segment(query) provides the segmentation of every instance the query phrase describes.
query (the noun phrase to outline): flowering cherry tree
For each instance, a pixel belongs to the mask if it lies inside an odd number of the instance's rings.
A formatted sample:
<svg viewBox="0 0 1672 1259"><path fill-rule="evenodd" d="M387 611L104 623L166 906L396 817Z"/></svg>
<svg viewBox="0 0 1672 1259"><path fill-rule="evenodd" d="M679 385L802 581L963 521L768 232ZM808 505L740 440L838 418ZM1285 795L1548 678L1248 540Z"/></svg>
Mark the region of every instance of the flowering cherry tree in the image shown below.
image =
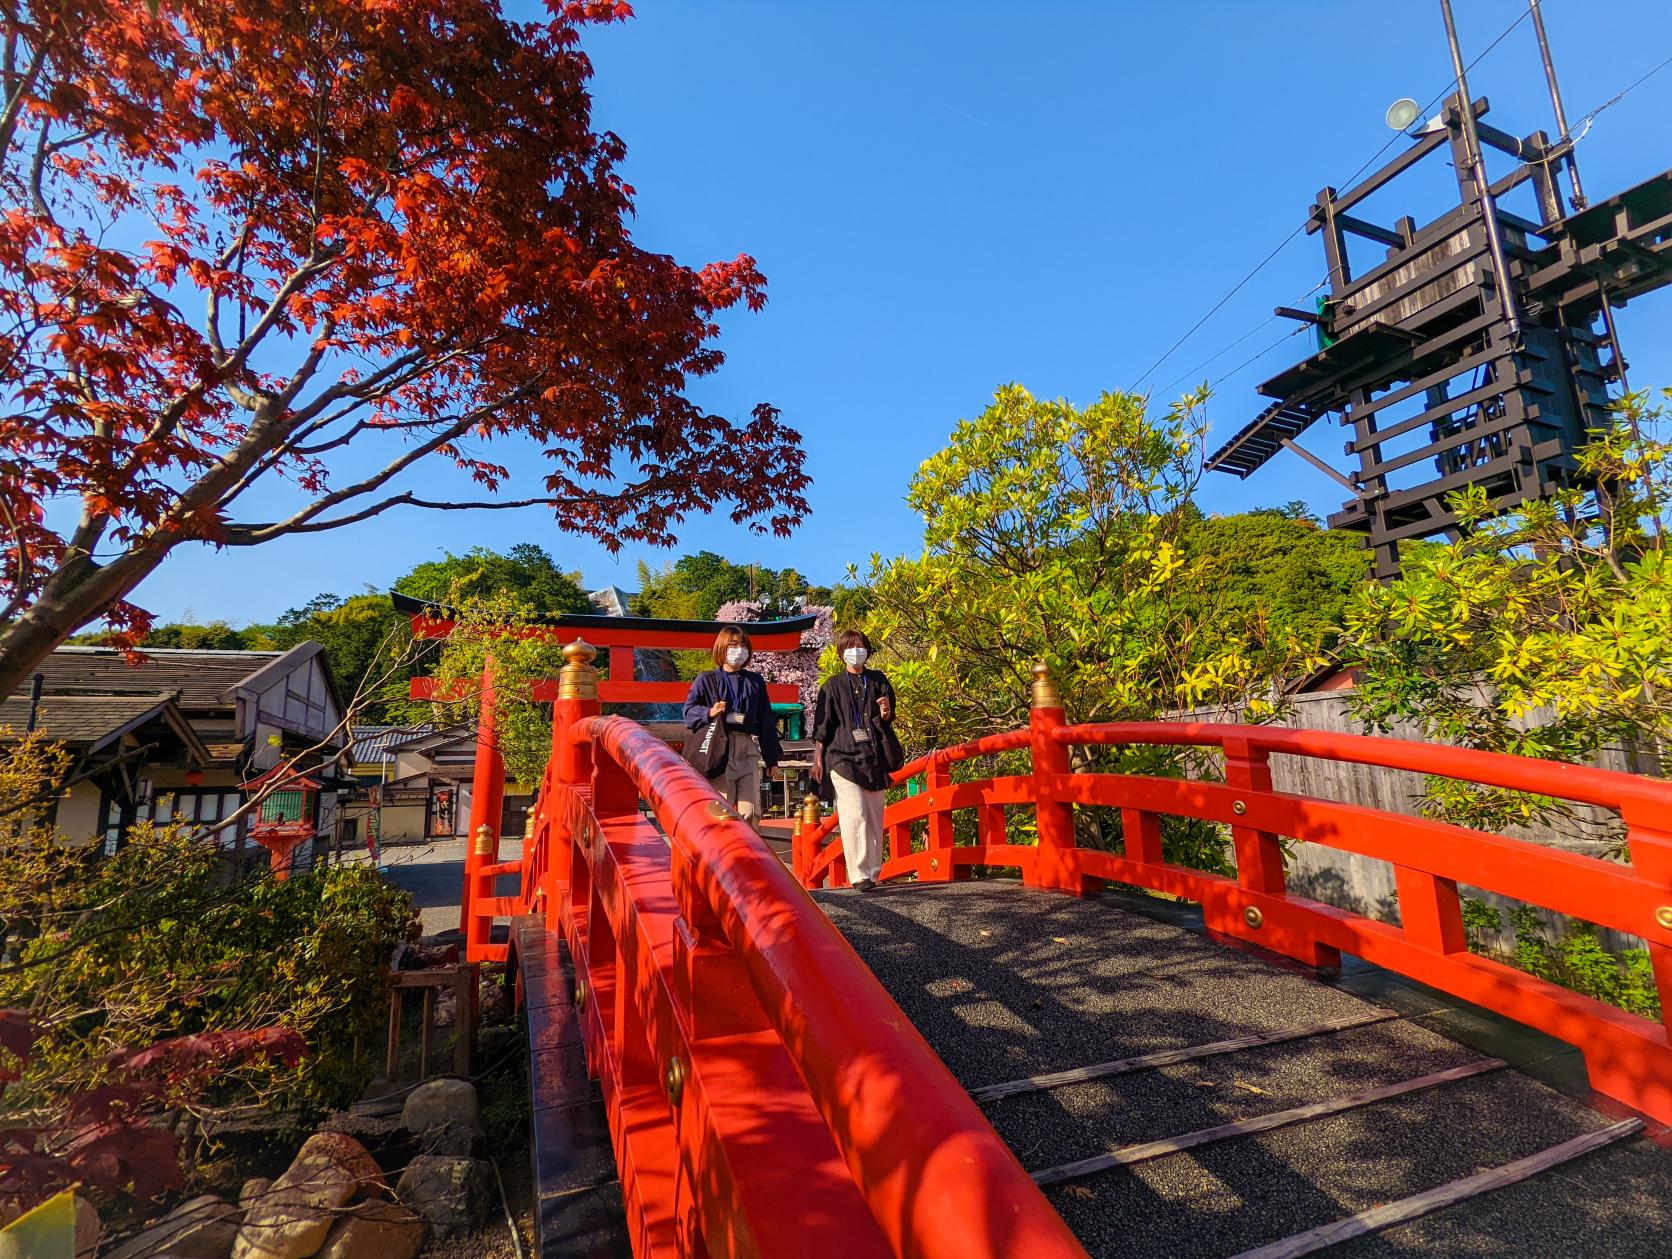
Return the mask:
<svg viewBox="0 0 1672 1259"><path fill-rule="evenodd" d="M833 644L835 635L832 607L807 603L802 611L815 615L815 625L803 633L800 648L792 651L763 652L752 663L768 683L790 684L797 686L804 712L810 723L821 681L820 657ZM762 620L764 610L761 602L737 601L722 604L717 613L718 621L746 624Z"/></svg>
<svg viewBox="0 0 1672 1259"><path fill-rule="evenodd" d="M624 144L591 124L582 28L631 16L628 5L610 0L549 0L543 21L512 23L493 0L313 0L307 5L230 0L22 0L4 7L0 92L0 616L0 696L15 690L41 656L99 616L137 642L150 620L128 597L177 545L243 546L341 528L391 510L549 506L560 527L617 547L627 541L668 543L687 514L716 508L760 531L785 532L805 507L800 438L764 403L740 421L709 414L687 397L688 382L719 367L717 314L764 304L764 279L748 255L696 269L638 247L627 228L634 192L618 175ZM454 489L423 491L411 474L435 463L453 469ZM512 462L540 471L534 494L505 494Z"/></svg>

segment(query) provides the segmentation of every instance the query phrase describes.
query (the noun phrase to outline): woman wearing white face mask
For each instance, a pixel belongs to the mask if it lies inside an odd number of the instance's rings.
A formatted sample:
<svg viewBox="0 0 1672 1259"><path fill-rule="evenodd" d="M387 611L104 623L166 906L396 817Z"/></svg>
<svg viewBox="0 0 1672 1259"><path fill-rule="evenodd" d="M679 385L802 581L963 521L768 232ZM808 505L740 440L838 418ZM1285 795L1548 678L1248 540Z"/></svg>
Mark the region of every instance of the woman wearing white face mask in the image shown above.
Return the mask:
<svg viewBox="0 0 1672 1259"><path fill-rule="evenodd" d="M895 715L895 697L890 683L883 673L865 667L872 648L864 632L851 629L839 633L835 644L845 669L825 682L818 695L812 735L815 744L812 776L823 784L827 776L835 798L848 875L857 891L873 891L882 862L884 794L891 778L877 743L877 723L891 726Z"/></svg>
<svg viewBox="0 0 1672 1259"><path fill-rule="evenodd" d="M724 770L710 781L740 815L758 830L761 762L770 771L781 760L782 751L764 680L760 674L744 667L752 656L752 644L742 627L728 624L718 633L711 653L717 667L698 676L692 684L684 710L685 725L695 731L715 721L725 722L727 752Z"/></svg>

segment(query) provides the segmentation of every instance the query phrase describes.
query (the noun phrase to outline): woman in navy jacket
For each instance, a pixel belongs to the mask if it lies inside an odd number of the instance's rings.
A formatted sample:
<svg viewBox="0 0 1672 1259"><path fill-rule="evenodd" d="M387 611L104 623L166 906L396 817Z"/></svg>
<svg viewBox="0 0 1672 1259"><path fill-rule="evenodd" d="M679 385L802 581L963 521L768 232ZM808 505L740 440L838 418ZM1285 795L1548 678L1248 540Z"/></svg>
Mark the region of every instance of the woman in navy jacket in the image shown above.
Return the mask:
<svg viewBox="0 0 1672 1259"><path fill-rule="evenodd" d="M684 710L685 725L694 732L714 721L724 721L728 746L725 768L712 783L734 809L758 831L761 763L770 771L783 756L763 676L745 667L752 656L752 645L745 631L737 625L727 625L718 633L711 652L717 668L702 673L693 681Z"/></svg>

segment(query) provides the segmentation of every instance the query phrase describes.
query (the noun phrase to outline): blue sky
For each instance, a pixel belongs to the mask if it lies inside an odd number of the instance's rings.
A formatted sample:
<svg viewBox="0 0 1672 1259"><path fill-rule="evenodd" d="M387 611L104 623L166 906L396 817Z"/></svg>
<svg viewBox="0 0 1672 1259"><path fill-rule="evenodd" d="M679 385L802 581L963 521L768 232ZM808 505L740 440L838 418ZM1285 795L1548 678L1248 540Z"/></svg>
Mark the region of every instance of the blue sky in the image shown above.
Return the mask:
<svg viewBox="0 0 1672 1259"><path fill-rule="evenodd" d="M703 548L834 582L850 563L916 549L921 534L902 497L915 467L1006 381L1079 402L1135 384L1155 359L1296 227L1322 185L1340 186L1390 138L1382 113L1399 96L1426 101L1447 89L1451 67L1435 0L1132 3L969 0L635 0L636 20L587 37L596 68L596 123L626 139L641 243L693 264L750 251L770 278L767 310L726 319L727 365L695 391L704 406L741 417L758 399L774 402L805 438L813 511L791 540L759 539L721 519L690 521L675 552L630 550L617 557L558 532L547 512L396 514L333 534L220 553L199 546L176 553L136 596L163 618L265 620L323 590L349 595L448 550L536 541L594 584L634 585L635 562ZM1205 378L1217 381L1211 412L1218 434L1231 433L1261 408L1253 386L1304 355L1308 339L1267 318L1314 287L1324 271L1318 238L1301 235L1142 384L1168 394ZM1672 11L1663 0L1546 0L1544 7L1570 118L1595 108L1672 52ZM1602 114L1577 152L1587 192L1596 200L1672 165L1672 67ZM1470 73L1473 93L1491 97L1493 122L1514 134L1554 128L1529 23L1524 22ZM1212 475L1199 496L1205 509L1226 512L1299 498L1333 511L1343 492L1292 457L1274 461L1247 482ZM1672 289L1629 306L1619 317L1635 385L1672 384ZM1457 0L1466 59L1476 56L1525 9L1524 0ZM1438 165L1431 183L1366 207L1386 224L1407 211L1422 222L1444 209L1447 168ZM1307 443L1325 454L1338 450L1339 429L1316 427ZM453 475L436 468L418 484L445 492Z"/></svg>

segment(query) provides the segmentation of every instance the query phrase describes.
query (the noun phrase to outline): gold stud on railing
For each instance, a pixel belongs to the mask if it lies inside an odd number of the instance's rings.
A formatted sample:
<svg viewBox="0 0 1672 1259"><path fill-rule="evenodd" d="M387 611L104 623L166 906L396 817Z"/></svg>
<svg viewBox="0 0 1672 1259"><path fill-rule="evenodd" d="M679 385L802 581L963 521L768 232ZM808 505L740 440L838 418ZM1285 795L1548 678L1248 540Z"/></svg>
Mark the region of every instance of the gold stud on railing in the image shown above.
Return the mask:
<svg viewBox="0 0 1672 1259"><path fill-rule="evenodd" d="M684 1066L679 1056L672 1056L668 1064L665 1075L665 1083L671 1104L677 1109L681 1099L686 1076Z"/></svg>
<svg viewBox="0 0 1672 1259"><path fill-rule="evenodd" d="M1247 805L1245 801L1239 799L1233 802L1232 809L1235 814L1240 816L1245 814L1247 810Z"/></svg>
<svg viewBox="0 0 1672 1259"><path fill-rule="evenodd" d="M1056 683L1048 666L1043 660L1035 664L1032 669L1032 708L1039 709L1062 708L1062 701Z"/></svg>
<svg viewBox="0 0 1672 1259"><path fill-rule="evenodd" d="M1243 916L1249 927L1257 929L1263 925L1263 913L1257 906L1247 906L1243 912Z"/></svg>
<svg viewBox="0 0 1672 1259"><path fill-rule="evenodd" d="M1657 907L1655 918L1658 925L1667 930L1672 931L1672 905Z"/></svg>
<svg viewBox="0 0 1672 1259"><path fill-rule="evenodd" d="M575 983L575 1004L578 1009L584 1010L587 998L588 989L584 979L577 979Z"/></svg>
<svg viewBox="0 0 1672 1259"><path fill-rule="evenodd" d="M492 831L488 823L483 823L477 828L474 841L474 855L479 856L491 856L493 852L493 836Z"/></svg>
<svg viewBox="0 0 1672 1259"><path fill-rule="evenodd" d="M566 662L559 674L558 685L558 698L564 700L595 700L598 696L598 673L591 663L597 656L597 650L578 636L575 641L564 647L562 653Z"/></svg>
<svg viewBox="0 0 1672 1259"><path fill-rule="evenodd" d="M818 796L813 793L807 793L804 798L800 821L804 828L816 827L821 824L820 803Z"/></svg>
<svg viewBox="0 0 1672 1259"><path fill-rule="evenodd" d="M938 858L931 858L930 863L930 867L932 871L938 871L940 862Z"/></svg>
<svg viewBox="0 0 1672 1259"><path fill-rule="evenodd" d="M714 799L706 807L706 811L711 818L717 820L738 820L739 817L724 800Z"/></svg>

